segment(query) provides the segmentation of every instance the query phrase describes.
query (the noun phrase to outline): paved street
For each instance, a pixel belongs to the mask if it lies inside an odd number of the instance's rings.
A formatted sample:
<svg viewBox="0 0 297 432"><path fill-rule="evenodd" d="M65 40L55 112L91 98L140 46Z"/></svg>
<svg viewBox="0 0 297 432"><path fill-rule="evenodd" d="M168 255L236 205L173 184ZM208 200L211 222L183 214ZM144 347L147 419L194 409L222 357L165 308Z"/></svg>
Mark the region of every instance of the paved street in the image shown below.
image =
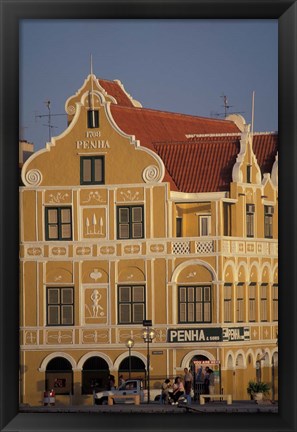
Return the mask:
<svg viewBox="0 0 297 432"><path fill-rule="evenodd" d="M121 413L121 414L125 413L129 414L134 413L175 414L182 414L186 413L199 414L216 413L214 412L223 413L278 413L278 403L274 403L267 401L260 403L253 401L233 401L232 405L227 405L226 402L214 401L201 406L197 402L193 402L191 405L185 405L173 406L156 403L144 404L137 406L133 404L116 404L112 406L105 405L85 406L81 405L63 406L38 406L34 407L24 406L24 405L20 407L20 412L25 413L55 413L59 412L64 413L96 413L100 414Z"/></svg>

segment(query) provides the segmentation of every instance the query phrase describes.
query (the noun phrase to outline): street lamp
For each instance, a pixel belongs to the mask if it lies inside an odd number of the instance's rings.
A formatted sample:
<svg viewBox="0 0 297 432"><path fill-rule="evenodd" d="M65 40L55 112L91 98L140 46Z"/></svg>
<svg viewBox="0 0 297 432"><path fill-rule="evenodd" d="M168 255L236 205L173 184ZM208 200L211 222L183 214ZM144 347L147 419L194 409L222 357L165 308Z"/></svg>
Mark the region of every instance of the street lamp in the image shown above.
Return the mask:
<svg viewBox="0 0 297 432"><path fill-rule="evenodd" d="M155 337L155 331L150 327L151 325L151 321L146 320L148 321L143 321L143 325L147 327L143 330L142 336L144 340L147 344L147 380L148 398L147 403L151 402L150 401L150 361L149 344L152 342Z"/></svg>
<svg viewBox="0 0 297 432"><path fill-rule="evenodd" d="M131 379L131 350L134 345L134 340L130 338L126 341L126 345L129 350L129 379Z"/></svg>

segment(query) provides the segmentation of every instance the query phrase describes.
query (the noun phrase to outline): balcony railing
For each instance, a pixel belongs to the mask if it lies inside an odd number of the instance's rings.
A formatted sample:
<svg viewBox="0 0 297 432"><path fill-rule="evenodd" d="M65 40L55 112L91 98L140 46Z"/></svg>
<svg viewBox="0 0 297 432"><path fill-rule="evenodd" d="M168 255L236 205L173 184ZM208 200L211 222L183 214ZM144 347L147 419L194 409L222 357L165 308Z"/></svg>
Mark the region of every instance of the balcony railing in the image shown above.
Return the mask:
<svg viewBox="0 0 297 432"><path fill-rule="evenodd" d="M251 239L232 237L202 237L184 238L180 237L168 239L164 238L158 239L146 239L120 241L116 240L112 241L90 242L46 242L24 243L21 247L21 258L28 260L32 260L50 258L60 259L73 258L81 259L101 256L102 258L112 256L145 256L152 255L163 256L167 255L186 256L196 255L203 256L223 255L224 256L262 256L277 257L278 253L278 241L273 239Z"/></svg>

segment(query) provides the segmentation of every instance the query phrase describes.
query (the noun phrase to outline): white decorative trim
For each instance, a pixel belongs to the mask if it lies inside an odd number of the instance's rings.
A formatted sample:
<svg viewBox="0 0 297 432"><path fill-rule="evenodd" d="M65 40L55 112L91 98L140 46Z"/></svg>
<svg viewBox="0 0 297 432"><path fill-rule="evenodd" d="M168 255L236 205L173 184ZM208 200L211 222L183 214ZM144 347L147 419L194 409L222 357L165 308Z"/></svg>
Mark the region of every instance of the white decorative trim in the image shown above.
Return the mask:
<svg viewBox="0 0 297 432"><path fill-rule="evenodd" d="M199 134L185 134L186 138L198 138L218 137L240 137L241 133L240 131L236 133L221 133Z"/></svg>
<svg viewBox="0 0 297 432"><path fill-rule="evenodd" d="M117 83L122 90L130 100L134 107L142 108L142 104L138 101L133 98L125 89L121 81L116 79L114 82Z"/></svg>
<svg viewBox="0 0 297 432"><path fill-rule="evenodd" d="M150 183L157 182L161 180L161 175L160 171L158 167L154 165L149 165L151 166L146 167L143 172L142 175L143 180L147 183Z"/></svg>
<svg viewBox="0 0 297 432"><path fill-rule="evenodd" d="M32 169L28 171L25 176L25 183L30 186L39 186L42 181L42 177L43 179L41 172L37 169Z"/></svg>
<svg viewBox="0 0 297 432"><path fill-rule="evenodd" d="M73 357L66 353L62 352L54 352L45 357L42 362L39 369L40 372L45 372L48 364L51 360L57 357L62 357L68 360L71 364L73 370L76 369L76 362L73 358Z"/></svg>
<svg viewBox="0 0 297 432"><path fill-rule="evenodd" d="M73 105L69 105L71 106L66 107L66 110L67 114L72 115L74 115L76 111L76 107Z"/></svg>
<svg viewBox="0 0 297 432"><path fill-rule="evenodd" d="M276 189L278 186L278 153L277 153L274 164L273 165L271 175L271 179L272 183Z"/></svg>

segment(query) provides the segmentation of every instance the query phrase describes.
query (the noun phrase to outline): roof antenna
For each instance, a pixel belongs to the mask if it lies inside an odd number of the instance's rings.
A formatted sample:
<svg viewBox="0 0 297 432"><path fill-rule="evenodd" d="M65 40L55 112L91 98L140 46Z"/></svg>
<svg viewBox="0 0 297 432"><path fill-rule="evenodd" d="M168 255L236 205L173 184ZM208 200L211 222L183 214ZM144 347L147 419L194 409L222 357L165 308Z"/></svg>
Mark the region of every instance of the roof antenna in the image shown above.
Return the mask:
<svg viewBox="0 0 297 432"><path fill-rule="evenodd" d="M52 114L51 111L51 101L49 100L43 102L46 104L48 110L48 114L42 115L35 115L35 119L38 118L40 118L47 117L48 121L48 123L44 125L42 125L48 127L49 135L49 141L51 141L51 131L53 128L57 128L57 126L52 125L52 117L55 116L64 116L68 114Z"/></svg>
<svg viewBox="0 0 297 432"><path fill-rule="evenodd" d="M254 129L254 111L255 95L255 91L253 91L252 98L252 115L251 130L252 135L253 137Z"/></svg>
<svg viewBox="0 0 297 432"><path fill-rule="evenodd" d="M90 54L90 60L91 78L91 99L90 101L91 105L92 121L93 127L95 124L95 120L94 103L94 97L93 80L93 65L92 54Z"/></svg>

